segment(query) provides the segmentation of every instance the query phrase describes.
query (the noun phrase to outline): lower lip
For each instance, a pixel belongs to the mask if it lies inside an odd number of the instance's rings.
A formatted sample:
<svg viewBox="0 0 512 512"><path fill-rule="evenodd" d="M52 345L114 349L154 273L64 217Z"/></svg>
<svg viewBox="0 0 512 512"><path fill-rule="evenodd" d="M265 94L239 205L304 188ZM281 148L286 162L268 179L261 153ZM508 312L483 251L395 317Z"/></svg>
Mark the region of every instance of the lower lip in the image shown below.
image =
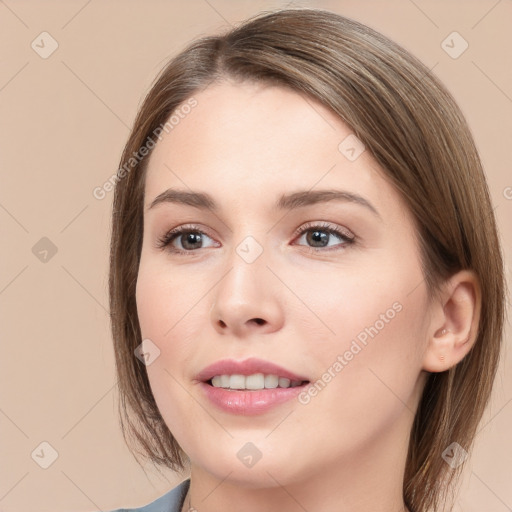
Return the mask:
<svg viewBox="0 0 512 512"><path fill-rule="evenodd" d="M280 388L257 390L231 390L213 386L203 382L199 384L208 399L215 405L224 411L234 414L243 415L254 415L261 414L273 408L294 398L304 390L308 384L287 388Z"/></svg>

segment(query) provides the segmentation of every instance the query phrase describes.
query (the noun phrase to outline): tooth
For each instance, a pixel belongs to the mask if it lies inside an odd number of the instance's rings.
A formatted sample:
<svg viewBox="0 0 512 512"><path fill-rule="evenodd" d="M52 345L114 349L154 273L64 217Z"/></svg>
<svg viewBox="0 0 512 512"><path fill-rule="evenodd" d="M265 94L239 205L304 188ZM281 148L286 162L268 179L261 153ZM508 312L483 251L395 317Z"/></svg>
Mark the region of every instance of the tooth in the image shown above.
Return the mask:
<svg viewBox="0 0 512 512"><path fill-rule="evenodd" d="M261 373L257 373L246 377L245 384L245 388L254 390L259 389L263 389L264 387L264 375Z"/></svg>
<svg viewBox="0 0 512 512"><path fill-rule="evenodd" d="M266 375L264 379L264 384L265 388L273 389L278 387L278 383L279 379L277 375Z"/></svg>
<svg viewBox="0 0 512 512"><path fill-rule="evenodd" d="M211 382L212 386L230 389L241 390L252 390L273 389L278 387L285 388L300 386L303 382L299 380L292 380L272 374L266 375L262 373L258 373L247 376L237 374L231 375L225 374L212 377Z"/></svg>
<svg viewBox="0 0 512 512"><path fill-rule="evenodd" d="M243 389L247 388L245 383L246 379L244 375L238 375L234 374L236 375L231 375L230 378L229 387L232 389Z"/></svg>
<svg viewBox="0 0 512 512"><path fill-rule="evenodd" d="M281 377L278 379L278 383L279 387L284 388L285 388L289 387L291 382L290 379Z"/></svg>

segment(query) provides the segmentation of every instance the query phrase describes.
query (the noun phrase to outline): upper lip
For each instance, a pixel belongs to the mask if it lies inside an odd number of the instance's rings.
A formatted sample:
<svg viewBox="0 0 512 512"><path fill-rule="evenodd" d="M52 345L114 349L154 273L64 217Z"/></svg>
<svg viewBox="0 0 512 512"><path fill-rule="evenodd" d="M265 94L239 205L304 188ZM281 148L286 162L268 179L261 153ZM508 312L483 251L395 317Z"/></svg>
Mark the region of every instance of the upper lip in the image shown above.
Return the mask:
<svg viewBox="0 0 512 512"><path fill-rule="evenodd" d="M226 359L220 360L204 368L196 377L197 381L207 382L215 376L222 375L250 375L258 373L262 373L266 375L276 375L280 377L288 378L292 381L304 381L308 380L307 378L296 374L272 362L256 358L249 358L242 361L238 361L233 359Z"/></svg>

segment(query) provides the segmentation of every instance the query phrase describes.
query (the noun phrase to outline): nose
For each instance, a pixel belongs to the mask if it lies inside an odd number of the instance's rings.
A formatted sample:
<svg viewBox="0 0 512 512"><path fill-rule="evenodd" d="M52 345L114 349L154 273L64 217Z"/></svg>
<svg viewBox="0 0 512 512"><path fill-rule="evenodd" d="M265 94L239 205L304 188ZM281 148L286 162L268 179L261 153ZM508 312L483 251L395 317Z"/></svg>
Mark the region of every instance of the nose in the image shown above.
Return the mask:
<svg viewBox="0 0 512 512"><path fill-rule="evenodd" d="M241 338L256 334L269 334L282 328L284 321L283 303L281 299L282 289L282 284L268 268L266 258L262 255L252 263L247 263L236 252L230 260L228 270L214 289L213 304L210 310L211 320L215 329L219 334L236 336Z"/></svg>

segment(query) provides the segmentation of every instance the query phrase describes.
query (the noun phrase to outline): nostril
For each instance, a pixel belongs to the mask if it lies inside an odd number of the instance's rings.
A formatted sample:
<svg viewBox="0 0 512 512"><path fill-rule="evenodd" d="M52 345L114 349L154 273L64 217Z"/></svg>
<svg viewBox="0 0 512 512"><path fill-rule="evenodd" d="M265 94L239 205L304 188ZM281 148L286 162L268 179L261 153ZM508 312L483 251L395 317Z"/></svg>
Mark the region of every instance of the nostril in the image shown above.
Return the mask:
<svg viewBox="0 0 512 512"><path fill-rule="evenodd" d="M265 320L264 320L260 318L257 318L253 320L259 325L261 325L265 323Z"/></svg>

